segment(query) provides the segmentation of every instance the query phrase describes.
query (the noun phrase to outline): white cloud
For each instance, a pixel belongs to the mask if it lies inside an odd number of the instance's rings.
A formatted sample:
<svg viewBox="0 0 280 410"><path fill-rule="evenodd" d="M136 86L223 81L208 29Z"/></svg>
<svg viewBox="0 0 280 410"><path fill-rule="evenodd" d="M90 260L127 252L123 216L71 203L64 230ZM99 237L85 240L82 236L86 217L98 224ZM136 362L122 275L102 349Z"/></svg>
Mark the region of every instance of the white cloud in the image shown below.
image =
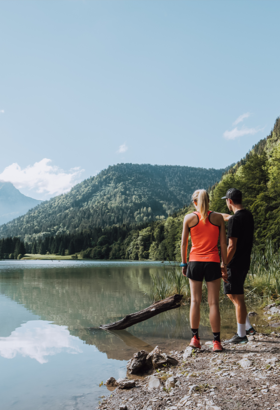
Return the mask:
<svg viewBox="0 0 280 410"><path fill-rule="evenodd" d="M125 143L121 145L120 145L118 150L117 153L125 153L128 149L127 145Z"/></svg>
<svg viewBox="0 0 280 410"><path fill-rule="evenodd" d="M232 140L245 135L253 135L263 130L258 127L256 128L249 128L243 127L242 129L238 129L236 126L233 130L229 131L228 130L224 132L223 137L229 140Z"/></svg>
<svg viewBox="0 0 280 410"><path fill-rule="evenodd" d="M0 111L1 114L4 114L5 111L2 109Z"/></svg>
<svg viewBox="0 0 280 410"><path fill-rule="evenodd" d="M74 354L81 353L81 351L78 345L79 339L73 336L71 336L66 326L59 326L51 323L38 320L39 321L30 321L13 331L9 337L0 337L0 356L8 359L12 359L18 354L24 357L29 357L43 364L47 362L46 356L54 355L63 351Z"/></svg>
<svg viewBox="0 0 280 410"><path fill-rule="evenodd" d="M247 113L240 115L233 123L232 125L234 126L239 124L240 122L245 121L243 120L247 118L252 114L248 113Z"/></svg>
<svg viewBox="0 0 280 410"><path fill-rule="evenodd" d="M40 194L46 195L58 195L69 191L78 181L81 175L84 170L78 167L73 168L66 172L56 166L52 165L50 159L45 158L40 161L35 163L34 165L30 165L23 169L16 163L14 163L5 168L3 172L0 175L0 180L12 183L17 189L23 189L32 190Z"/></svg>

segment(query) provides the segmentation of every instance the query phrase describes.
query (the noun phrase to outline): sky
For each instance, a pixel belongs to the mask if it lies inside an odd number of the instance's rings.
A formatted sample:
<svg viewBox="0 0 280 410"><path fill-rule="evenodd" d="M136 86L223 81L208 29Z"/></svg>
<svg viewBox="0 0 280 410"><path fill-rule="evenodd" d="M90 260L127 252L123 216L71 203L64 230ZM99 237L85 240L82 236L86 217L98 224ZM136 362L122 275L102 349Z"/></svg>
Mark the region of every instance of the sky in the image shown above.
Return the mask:
<svg viewBox="0 0 280 410"><path fill-rule="evenodd" d="M0 180L10 181L24 194L39 199L46 199L68 191L75 184L116 163L126 163L192 166L208 168L223 168L241 159L261 139L269 135L280 112L279 88L280 84L279 22L280 2L272 0L98 0L12 0L1 0L0 8Z"/></svg>

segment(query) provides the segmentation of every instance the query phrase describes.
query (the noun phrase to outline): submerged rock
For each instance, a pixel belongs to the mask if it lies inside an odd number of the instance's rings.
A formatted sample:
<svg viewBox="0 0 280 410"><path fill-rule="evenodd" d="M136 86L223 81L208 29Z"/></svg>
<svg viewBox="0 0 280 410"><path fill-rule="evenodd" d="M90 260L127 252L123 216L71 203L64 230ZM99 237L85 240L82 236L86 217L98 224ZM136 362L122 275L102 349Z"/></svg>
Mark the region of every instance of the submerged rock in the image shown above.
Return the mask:
<svg viewBox="0 0 280 410"><path fill-rule="evenodd" d="M117 387L118 384L115 378L114 377L110 377L105 383L106 386L109 387Z"/></svg>

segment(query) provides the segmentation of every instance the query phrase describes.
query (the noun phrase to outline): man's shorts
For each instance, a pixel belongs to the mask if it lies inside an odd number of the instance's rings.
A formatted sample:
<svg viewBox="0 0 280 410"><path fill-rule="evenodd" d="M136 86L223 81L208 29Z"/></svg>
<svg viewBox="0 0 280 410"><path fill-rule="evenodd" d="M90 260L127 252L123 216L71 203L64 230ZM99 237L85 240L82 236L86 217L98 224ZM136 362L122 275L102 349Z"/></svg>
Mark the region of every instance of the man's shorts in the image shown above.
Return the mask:
<svg viewBox="0 0 280 410"><path fill-rule="evenodd" d="M224 293L227 294L244 294L244 283L248 272L247 268L246 270L242 269L234 268L227 268L228 279L228 283L224 283Z"/></svg>
<svg viewBox="0 0 280 410"><path fill-rule="evenodd" d="M222 277L220 265L220 263L214 262L189 262L188 264L186 276L190 279L197 281L202 282L205 277L206 282L208 282L213 281Z"/></svg>

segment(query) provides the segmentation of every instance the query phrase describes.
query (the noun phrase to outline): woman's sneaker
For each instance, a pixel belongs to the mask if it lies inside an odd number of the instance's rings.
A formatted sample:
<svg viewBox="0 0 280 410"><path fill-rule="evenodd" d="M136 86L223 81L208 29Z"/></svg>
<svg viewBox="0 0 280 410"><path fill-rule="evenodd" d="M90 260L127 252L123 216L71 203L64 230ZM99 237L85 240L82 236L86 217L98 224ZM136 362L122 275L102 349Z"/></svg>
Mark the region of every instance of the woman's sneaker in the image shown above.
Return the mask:
<svg viewBox="0 0 280 410"><path fill-rule="evenodd" d="M246 330L246 335L255 335L256 334L256 330L252 327L248 330Z"/></svg>
<svg viewBox="0 0 280 410"><path fill-rule="evenodd" d="M201 349L200 338L195 335L196 336L193 336L189 345L190 346L194 348L196 348Z"/></svg>
<svg viewBox="0 0 280 410"><path fill-rule="evenodd" d="M213 352L222 352L224 350L221 344L222 343L216 340L214 340L213 343Z"/></svg>

